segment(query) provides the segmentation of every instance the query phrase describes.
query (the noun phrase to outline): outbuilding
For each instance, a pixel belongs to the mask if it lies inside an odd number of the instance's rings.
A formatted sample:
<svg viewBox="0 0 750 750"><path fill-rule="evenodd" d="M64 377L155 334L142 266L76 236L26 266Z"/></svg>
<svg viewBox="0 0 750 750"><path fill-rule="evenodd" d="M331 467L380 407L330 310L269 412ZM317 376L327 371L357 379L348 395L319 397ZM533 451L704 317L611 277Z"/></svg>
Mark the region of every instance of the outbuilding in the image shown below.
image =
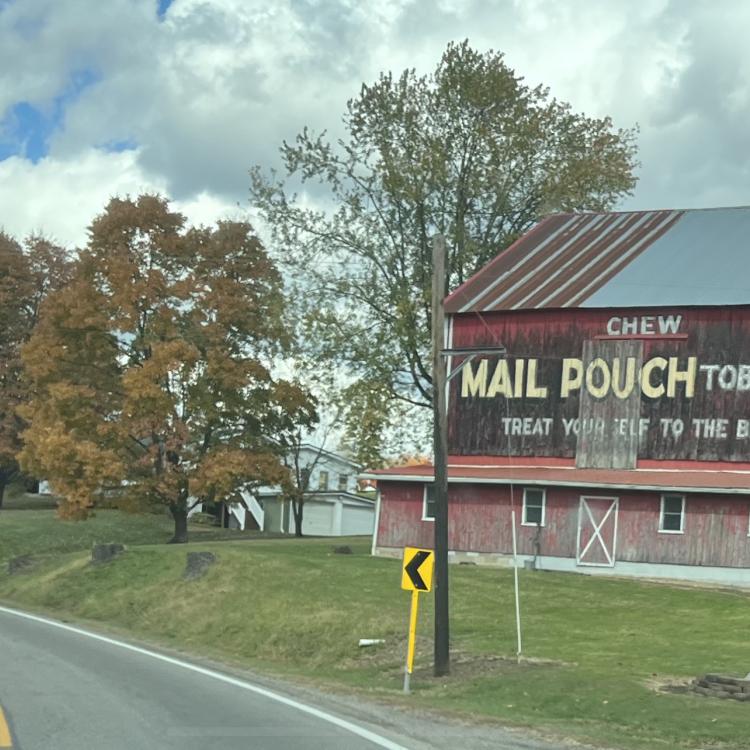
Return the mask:
<svg viewBox="0 0 750 750"><path fill-rule="evenodd" d="M357 476L360 467L347 457L308 443L302 443L287 458L287 464L299 464L305 483L302 533L306 536L338 536L369 535L373 533L375 504L374 499L358 491ZM280 486L264 486L251 490L240 490L230 503L217 504L212 510L218 515L223 525L229 528L259 530L272 533L295 534L295 529L291 502L285 498Z"/></svg>
<svg viewBox="0 0 750 750"><path fill-rule="evenodd" d="M449 545L453 559L504 563L512 553L511 509L516 511L519 550L523 563L546 569L713 581L750 585L750 240L750 207L700 210L558 214L547 217L446 298L446 349L479 350L449 360L448 430L449 462ZM432 467L421 466L372 472L380 489L372 547L375 554L399 554L402 546L433 546ZM502 345L505 356L480 353Z"/></svg>

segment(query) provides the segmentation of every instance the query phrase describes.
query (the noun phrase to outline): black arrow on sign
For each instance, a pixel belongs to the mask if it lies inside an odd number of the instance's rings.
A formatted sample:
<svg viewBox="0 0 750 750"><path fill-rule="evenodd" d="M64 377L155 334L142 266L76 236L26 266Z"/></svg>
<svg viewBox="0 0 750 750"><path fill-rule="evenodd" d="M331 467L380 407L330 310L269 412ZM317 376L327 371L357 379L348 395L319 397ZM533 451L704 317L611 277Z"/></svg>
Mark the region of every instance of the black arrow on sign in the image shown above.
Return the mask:
<svg viewBox="0 0 750 750"><path fill-rule="evenodd" d="M405 567L404 569L414 585L415 589L425 591L429 589L419 573L419 569L422 563L430 556L430 552L421 550L416 553Z"/></svg>

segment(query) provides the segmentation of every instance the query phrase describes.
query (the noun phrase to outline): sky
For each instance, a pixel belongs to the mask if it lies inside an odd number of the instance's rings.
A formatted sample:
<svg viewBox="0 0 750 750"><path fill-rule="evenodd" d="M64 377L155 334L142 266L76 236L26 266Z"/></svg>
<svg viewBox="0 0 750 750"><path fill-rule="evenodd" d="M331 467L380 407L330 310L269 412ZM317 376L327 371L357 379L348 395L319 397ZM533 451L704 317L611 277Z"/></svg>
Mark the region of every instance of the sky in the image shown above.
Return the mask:
<svg viewBox="0 0 750 750"><path fill-rule="evenodd" d="M86 227L111 196L157 191L169 196L193 224L250 217L248 170L254 165L279 166L278 146L306 127L336 134L346 102L383 70L431 72L449 41L467 39L476 50L498 49L528 84L550 86L551 94L590 116L611 115L617 127L639 126L640 170L636 192L618 208L629 209L705 207L750 204L750 8L745 0L383 0L102 0L0 0L0 228L18 238L39 231L72 248L85 242Z"/></svg>

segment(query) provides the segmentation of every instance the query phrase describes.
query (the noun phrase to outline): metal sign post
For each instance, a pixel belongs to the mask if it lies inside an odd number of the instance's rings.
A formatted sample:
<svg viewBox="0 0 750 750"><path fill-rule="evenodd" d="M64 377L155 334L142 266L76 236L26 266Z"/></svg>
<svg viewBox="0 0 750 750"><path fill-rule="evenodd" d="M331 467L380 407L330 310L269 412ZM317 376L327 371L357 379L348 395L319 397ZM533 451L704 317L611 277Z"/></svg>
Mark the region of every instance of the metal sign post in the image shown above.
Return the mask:
<svg viewBox="0 0 750 750"><path fill-rule="evenodd" d="M411 600L406 661L405 667L403 692L408 694L410 690L410 679L413 669L419 599L420 592L431 592L434 566L434 551L408 547L404 550L402 570L401 588L412 592Z"/></svg>
<svg viewBox="0 0 750 750"><path fill-rule="evenodd" d="M410 692L410 677L412 673L414 657L419 598L419 590L412 590L410 613L410 617L408 637L407 654L404 676L403 692L407 694Z"/></svg>

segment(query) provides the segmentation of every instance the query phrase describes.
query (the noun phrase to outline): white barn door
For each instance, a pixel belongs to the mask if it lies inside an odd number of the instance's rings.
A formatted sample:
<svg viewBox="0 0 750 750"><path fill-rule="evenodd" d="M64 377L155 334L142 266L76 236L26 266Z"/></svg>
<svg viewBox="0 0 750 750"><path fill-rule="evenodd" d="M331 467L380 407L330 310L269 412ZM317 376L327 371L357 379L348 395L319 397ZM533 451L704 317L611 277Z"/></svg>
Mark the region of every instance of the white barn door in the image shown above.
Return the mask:
<svg viewBox="0 0 750 750"><path fill-rule="evenodd" d="M614 567L615 561L617 530L617 519L619 499L612 497L598 497L582 496L580 500L578 518L576 562L578 566L593 566Z"/></svg>

